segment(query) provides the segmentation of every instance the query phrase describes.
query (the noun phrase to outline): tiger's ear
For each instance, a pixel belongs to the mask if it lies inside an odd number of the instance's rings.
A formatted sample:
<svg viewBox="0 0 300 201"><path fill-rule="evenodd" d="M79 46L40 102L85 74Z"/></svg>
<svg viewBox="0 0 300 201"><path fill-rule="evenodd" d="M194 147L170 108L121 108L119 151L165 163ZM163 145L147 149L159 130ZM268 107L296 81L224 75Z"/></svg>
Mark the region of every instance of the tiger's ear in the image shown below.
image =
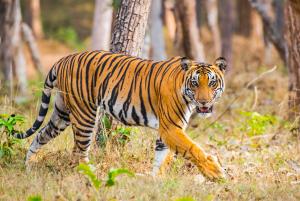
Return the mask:
<svg viewBox="0 0 300 201"><path fill-rule="evenodd" d="M186 57L182 57L181 60L181 66L183 70L187 71L190 67L192 62L191 61L191 60Z"/></svg>
<svg viewBox="0 0 300 201"><path fill-rule="evenodd" d="M225 58L221 57L220 57L216 59L215 64L218 68L219 66L219 68L222 72L226 72L225 71L227 67L227 63Z"/></svg>

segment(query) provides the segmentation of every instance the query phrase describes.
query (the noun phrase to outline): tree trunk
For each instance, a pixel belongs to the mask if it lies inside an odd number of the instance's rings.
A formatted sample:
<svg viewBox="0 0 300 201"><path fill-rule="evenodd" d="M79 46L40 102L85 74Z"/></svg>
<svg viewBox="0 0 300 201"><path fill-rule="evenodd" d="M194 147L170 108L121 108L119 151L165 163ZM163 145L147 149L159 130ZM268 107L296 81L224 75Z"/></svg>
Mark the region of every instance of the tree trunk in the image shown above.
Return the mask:
<svg viewBox="0 0 300 201"><path fill-rule="evenodd" d="M12 85L12 72L13 52L13 42L11 39L12 34L13 36L14 28L14 21L16 13L15 5L17 0L8 1L6 0L0 0L0 26L1 24L0 33L0 67L2 75L1 76L1 85L4 85L3 84L7 87Z"/></svg>
<svg viewBox="0 0 300 201"><path fill-rule="evenodd" d="M166 59L165 47L163 30L162 15L162 1L160 0L152 0L152 2L150 14L150 31L151 51L151 58L154 60L162 60Z"/></svg>
<svg viewBox="0 0 300 201"><path fill-rule="evenodd" d="M274 0L274 4L275 20L275 25L276 29L279 33L281 37L282 38L283 38L284 32L284 1L282 0Z"/></svg>
<svg viewBox="0 0 300 201"><path fill-rule="evenodd" d="M165 24L167 31L168 35L172 42L174 42L176 33L176 21L174 11L174 4L171 2L167 0L165 0L164 3L164 18Z"/></svg>
<svg viewBox="0 0 300 201"><path fill-rule="evenodd" d="M16 11L14 17L14 30L12 35L11 36L13 51L13 69L15 73L18 80L18 85L17 85L20 90L21 94L24 95L26 94L27 83L26 66L26 62L23 50L22 32L21 30L22 18L21 14L20 1L16 0L14 6Z"/></svg>
<svg viewBox="0 0 300 201"><path fill-rule="evenodd" d="M293 118L299 117L300 113L300 1L296 0L288 0L285 11L286 18L285 23L286 21L285 34L285 38L287 45L287 62L289 73L289 90L290 94L289 95L290 117L295 117Z"/></svg>
<svg viewBox="0 0 300 201"><path fill-rule="evenodd" d="M252 27L251 16L252 9L250 4L248 0L238 0L237 3L237 9L236 7L237 13L237 21L236 32L241 35L245 37L249 37L251 34Z"/></svg>
<svg viewBox="0 0 300 201"><path fill-rule="evenodd" d="M122 0L119 8L117 14L115 21L112 37L111 44L111 51L117 53L121 53L136 56L140 55L145 35L148 18L151 0ZM98 141L98 144L104 144L103 139L105 140L104 132L101 130L104 128L101 128L103 115L100 107L97 111L96 124L96 141ZM112 124L112 119L110 116L110 124ZM115 125L111 128L114 129Z"/></svg>
<svg viewBox="0 0 300 201"><path fill-rule="evenodd" d="M219 28L218 23L218 7L217 0L207 0L206 3L208 24L210 28L211 32L213 36L214 45L216 57L219 57L221 54L221 41Z"/></svg>
<svg viewBox="0 0 300 201"><path fill-rule="evenodd" d="M251 5L257 12L260 16L262 20L265 31L269 38L272 43L278 52L281 58L284 62L285 64L287 63L286 58L287 60L286 53L286 45L284 40L279 31L273 23L272 20L268 14L263 3L259 2L256 0L249 0L249 1Z"/></svg>
<svg viewBox="0 0 300 201"><path fill-rule="evenodd" d="M35 38L39 39L43 37L44 36L41 19L41 13L40 4L40 0L27 0L26 3L27 9L24 11L26 11L25 16L26 21L32 30L33 34L34 34Z"/></svg>
<svg viewBox="0 0 300 201"><path fill-rule="evenodd" d="M111 31L112 17L113 10L112 5L112 0L96 0L95 3L94 19L93 23L92 36L92 42L91 47L92 49L105 50L109 50L110 42Z"/></svg>
<svg viewBox="0 0 300 201"><path fill-rule="evenodd" d="M145 34L151 1L149 0L122 0L117 15L112 36L111 45L111 51L114 52L122 53L134 56L139 56L143 42Z"/></svg>
<svg viewBox="0 0 300 201"><path fill-rule="evenodd" d="M219 1L219 3L218 7L221 12L219 12L219 23L221 35L221 56L225 57L227 61L229 68L228 67L229 71L232 66L232 40L233 20L233 9L232 0L221 0L223 1Z"/></svg>
<svg viewBox="0 0 300 201"><path fill-rule="evenodd" d="M198 26L197 28L196 7L195 9L196 4L195 0L177 0L176 3L176 10L178 11L178 15L179 19L181 22L183 39L182 43L184 51L187 57L200 61L205 61L204 56L205 58L204 53L203 46L200 40L199 31Z"/></svg>

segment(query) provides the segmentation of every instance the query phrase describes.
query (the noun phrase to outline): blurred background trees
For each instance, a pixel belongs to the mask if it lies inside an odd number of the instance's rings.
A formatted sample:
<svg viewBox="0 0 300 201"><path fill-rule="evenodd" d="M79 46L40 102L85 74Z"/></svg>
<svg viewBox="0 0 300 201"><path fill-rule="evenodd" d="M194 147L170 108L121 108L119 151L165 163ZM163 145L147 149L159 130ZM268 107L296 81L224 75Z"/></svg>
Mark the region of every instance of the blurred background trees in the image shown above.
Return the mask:
<svg viewBox="0 0 300 201"><path fill-rule="evenodd" d="M126 19L129 10L136 7L121 6L131 1L119 0L79 0L75 2L70 0L53 0L49 1L31 0L0 0L1 36L1 87L6 82L16 92L22 91L26 93L26 74L31 78L37 75L38 71L47 71L56 59L68 53L89 49L102 49L109 50L112 44L113 51L123 51L119 47L130 47L130 54L139 55L141 45L143 49L143 57L159 60L178 55L187 56L193 59L210 62L218 56L224 56L228 61L232 74L241 70L252 72L248 67L249 62L256 62L257 67L266 64L275 64L288 67L283 69L289 73L290 81L289 90L298 97L298 87L300 83L297 73L299 66L299 30L298 1L294 0L193 0L152 0L148 21L144 11L140 10L141 14L134 17L132 21ZM143 44L144 40L149 41L142 45L124 44L131 41L124 38L133 36L137 34L136 39L138 44ZM33 39L38 39L38 46L42 54L42 60L39 59L39 54ZM139 33L132 33L131 28L142 27L144 31ZM20 2L20 9L12 9L16 2ZM118 11L122 10L125 17L121 19ZM290 100L298 105L298 101L291 96ZM124 32L124 24L128 27L129 33ZM29 44L28 48L21 45L25 42ZM48 69L41 69L42 63ZM20 84L10 84L12 80ZM122 26L119 21L125 22ZM18 23L20 28L15 28ZM139 24L140 18L143 23Z"/></svg>

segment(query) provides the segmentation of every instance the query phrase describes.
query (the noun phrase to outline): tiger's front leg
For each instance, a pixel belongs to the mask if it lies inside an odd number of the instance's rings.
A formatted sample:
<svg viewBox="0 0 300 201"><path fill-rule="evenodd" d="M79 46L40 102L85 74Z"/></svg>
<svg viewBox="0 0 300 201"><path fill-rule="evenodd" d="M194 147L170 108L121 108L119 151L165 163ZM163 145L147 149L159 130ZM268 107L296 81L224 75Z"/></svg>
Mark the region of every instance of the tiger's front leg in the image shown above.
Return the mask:
<svg viewBox="0 0 300 201"><path fill-rule="evenodd" d="M225 178L224 171L217 161L213 156L207 154L194 142L180 129L176 127L168 127L168 129L161 127L159 129L159 133L162 139L167 146L177 154L181 155L187 159L191 160L199 169L202 173L210 179L216 179Z"/></svg>
<svg viewBox="0 0 300 201"><path fill-rule="evenodd" d="M160 138L156 140L155 150L155 154L154 158L152 174L153 176L164 175L166 171L173 159L174 155L163 142L161 138Z"/></svg>

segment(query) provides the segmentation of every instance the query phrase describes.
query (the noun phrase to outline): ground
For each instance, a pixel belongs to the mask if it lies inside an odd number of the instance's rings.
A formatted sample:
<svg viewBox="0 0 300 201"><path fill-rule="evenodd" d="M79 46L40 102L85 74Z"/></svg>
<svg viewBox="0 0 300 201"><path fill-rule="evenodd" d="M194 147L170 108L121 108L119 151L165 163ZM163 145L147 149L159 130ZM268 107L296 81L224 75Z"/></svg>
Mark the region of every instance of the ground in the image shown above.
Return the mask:
<svg viewBox="0 0 300 201"><path fill-rule="evenodd" d="M111 187L101 186L98 191L93 187L87 178L71 165L71 151L73 144L72 130L68 129L62 134L43 148L39 154L37 162L30 171L25 171L24 158L32 138L27 139L15 149L15 154L9 159L0 158L0 200L26 200L29 196L38 195L44 200L177 200L184 197L189 200L300 200L300 136L293 120L287 120L287 79L287 72L278 59L272 60L267 66L263 61L263 52L258 46L251 46L240 38L235 38L234 44L235 50L234 69L227 74L227 90L216 107L213 117L209 119L194 118L190 123L187 133L208 152L217 155L223 167L227 169L228 179L218 182L211 182L198 176L199 172L191 163L178 156L165 175L158 177L152 177L146 174L151 171L154 152L154 142L157 137L156 131L139 127L131 129L130 140L123 146L117 145L110 140L105 148L100 148L94 145L90 151L91 161L95 169L95 173L99 179L105 180L110 168L125 168L136 174L135 178L124 175L117 178L117 184ZM11 103L8 97L2 97L0 113L12 113L25 115L25 123L17 128L23 130L31 126L39 107L42 82L35 81L30 85L29 96L29 101L22 103ZM52 48L48 41L41 45L48 48L42 50L45 54L43 63L50 67L53 62L62 55L66 55L69 50L64 48L58 49ZM278 65L276 70L264 76L251 87L246 89L246 83L274 66ZM239 54L243 49L247 49L252 54Z"/></svg>

